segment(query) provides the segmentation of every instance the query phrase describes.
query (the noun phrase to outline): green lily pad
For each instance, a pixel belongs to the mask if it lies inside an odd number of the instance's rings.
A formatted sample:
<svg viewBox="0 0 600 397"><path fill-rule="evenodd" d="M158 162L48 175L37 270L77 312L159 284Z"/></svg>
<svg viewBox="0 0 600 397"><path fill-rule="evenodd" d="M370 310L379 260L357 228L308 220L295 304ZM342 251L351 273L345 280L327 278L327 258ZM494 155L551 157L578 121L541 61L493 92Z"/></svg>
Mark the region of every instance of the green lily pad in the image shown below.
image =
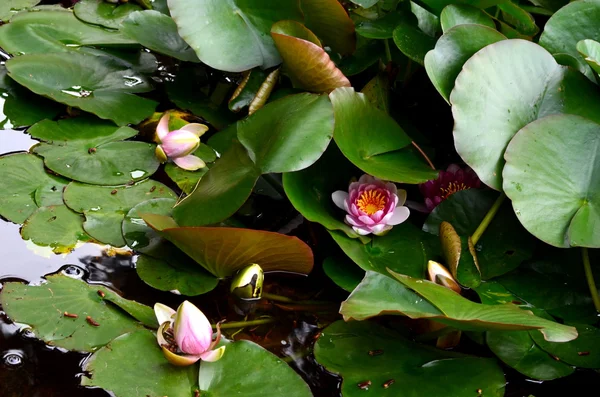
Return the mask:
<svg viewBox="0 0 600 397"><path fill-rule="evenodd" d="M151 228L145 224L140 214L150 213L160 215L171 215L173 206L177 203L174 198L154 198L149 200L141 202L131 208L123 220L122 227L122 234L125 241L128 246L138 252L145 253L151 255L155 253L159 256L161 252L168 251L165 246L169 244Z"/></svg>
<svg viewBox="0 0 600 397"><path fill-rule="evenodd" d="M506 37L494 29L480 25L468 24L459 25L445 31L445 33L437 42L434 49L428 52L424 59L425 68L430 79L440 94L448 101L456 79L466 61L470 58L477 52L488 45L506 39Z"/></svg>
<svg viewBox="0 0 600 397"><path fill-rule="evenodd" d="M575 114L595 120L600 118L600 95L597 91L597 87L575 71L557 64L551 54L536 44L522 40L504 40L487 46L478 52L465 63L450 97L454 119L454 137L456 149L465 162L471 166L483 182L497 190L502 189L502 170L504 166L504 152L508 143L521 128L538 118L557 113ZM473 92L479 93L474 98Z"/></svg>
<svg viewBox="0 0 600 397"><path fill-rule="evenodd" d="M353 53L355 48L356 40L354 23L347 13L344 7L336 0L301 0L300 4L303 13L306 26L324 41L325 45L330 46L332 50L344 55Z"/></svg>
<svg viewBox="0 0 600 397"><path fill-rule="evenodd" d="M596 369L600 368L600 329L590 325L582 324L569 324L576 327L578 334L578 338L572 341L564 343L555 343L549 342L538 336L538 333L530 333L531 337L539 347L553 356L558 358L564 363L582 368L589 368Z"/></svg>
<svg viewBox="0 0 600 397"><path fill-rule="evenodd" d="M121 24L131 13L142 9L139 5L130 3L120 4L114 4L101 0L80 0L73 8L76 17L84 22L91 24L98 25L111 29L121 29Z"/></svg>
<svg viewBox="0 0 600 397"><path fill-rule="evenodd" d="M496 6L501 11L502 19L507 23L512 26L521 34L528 36L534 36L540 31L532 15L528 12L524 10L515 3L509 1L507 2L502 2Z"/></svg>
<svg viewBox="0 0 600 397"><path fill-rule="evenodd" d="M443 9L440 15L440 21L443 32L446 33L452 28L458 25L471 24L483 25L492 29L496 29L496 26L492 17L480 9L475 7L464 4L450 4Z"/></svg>
<svg viewBox="0 0 600 397"><path fill-rule="evenodd" d="M482 277L485 280L502 275L516 268L525 260L532 257L535 239L522 227L509 204L505 203L501 208L475 246ZM450 222L460 236L469 236L473 234L497 198L497 193L489 190L475 189L468 189L454 193L436 207L431 213L423 226L423 230L438 236L440 225L443 221Z"/></svg>
<svg viewBox="0 0 600 397"><path fill-rule="evenodd" d="M465 397L477 395L477 390L481 390L482 395L500 397L504 395L505 380L502 370L493 359L475 357L436 349L415 343L388 329L370 322L349 322L338 321L323 330L315 346L315 356L318 362L328 370L343 377L342 394L347 397L361 396L365 395L386 397L404 395L409 396L432 396ZM452 381L439 381L446 378Z"/></svg>
<svg viewBox="0 0 600 397"><path fill-rule="evenodd" d="M38 4L42 0L5 0L0 5L0 20L6 22L14 15L19 12L25 10Z"/></svg>
<svg viewBox="0 0 600 397"><path fill-rule="evenodd" d="M382 73L377 75L366 84L361 91L369 100L374 106L386 113L389 113L389 108L390 84L388 76Z"/></svg>
<svg viewBox="0 0 600 397"><path fill-rule="evenodd" d="M365 272L349 260L336 256L332 256L325 259L323 263L323 269L326 275L337 285L348 292L352 292L360 283L365 276Z"/></svg>
<svg viewBox="0 0 600 397"><path fill-rule="evenodd" d="M600 125L582 117L564 114L550 116L534 121L520 130L508 146L505 156L507 162L503 175L505 193L511 198L513 207L520 221L526 229L540 239L554 246L561 247L578 246L600 248L600 179L597 172L600 168Z"/></svg>
<svg viewBox="0 0 600 397"><path fill-rule="evenodd" d="M562 362L555 359L548 353L540 348L526 331L495 331L486 333L486 341L488 346L498 358L511 367L528 377L541 380L551 380L570 375L574 372L574 368Z"/></svg>
<svg viewBox="0 0 600 397"><path fill-rule="evenodd" d="M468 5L483 9L489 8L503 2L503 0L462 0L458 1L452 0L422 0L423 7L427 9L436 15L438 15L442 12L445 7L451 4L456 3Z"/></svg>
<svg viewBox="0 0 600 397"><path fill-rule="evenodd" d="M312 32L296 21L279 21L272 26L271 35L277 49L283 60L284 69L291 79L294 86L318 93L323 92L328 93L339 87L348 87L352 84L335 65Z"/></svg>
<svg viewBox="0 0 600 397"><path fill-rule="evenodd" d="M45 171L42 159L34 155L25 153L19 153L0 157L0 173L3 177L0 181L0 215L12 222L23 223L38 207L62 204L62 191L69 181L62 178L51 175ZM38 197L43 198L38 204L35 200L36 192L40 192Z"/></svg>
<svg viewBox="0 0 600 397"><path fill-rule="evenodd" d="M34 9L28 12L23 12L12 18L10 23L0 26L0 46L6 51L14 55L31 54L46 54L50 52L74 52L74 49L80 46L96 46L100 47L111 46L135 45L135 42L127 38L117 31L110 31L102 28L89 25L77 19L71 10L57 8L52 10L42 9Z"/></svg>
<svg viewBox="0 0 600 397"><path fill-rule="evenodd" d="M64 200L66 205L73 210L84 214L86 219L83 225L86 232L98 241L118 247L126 245L122 232L121 225L126 215L133 207L142 202L155 198L166 198L177 199L175 193L161 183L147 179L130 186L120 186L116 187L104 186L95 186L73 182L68 185L64 192Z"/></svg>
<svg viewBox="0 0 600 397"><path fill-rule="evenodd" d="M578 52L583 56L586 62L597 74L600 73L600 45L597 41L591 40L583 40L578 42L576 47Z"/></svg>
<svg viewBox="0 0 600 397"><path fill-rule="evenodd" d="M215 224L229 217L239 209L249 196L261 172L254 164L243 147L237 142L215 162L213 167L204 175L192 193L181 201L175 208L173 215L178 224L186 226L195 226Z"/></svg>
<svg viewBox="0 0 600 397"><path fill-rule="evenodd" d="M176 25L172 18L157 11L150 10L133 12L123 21L121 31L128 37L138 42L142 45L156 52L170 56L183 61L199 62L198 58L192 48L179 36Z"/></svg>
<svg viewBox="0 0 600 397"><path fill-rule="evenodd" d="M272 25L276 22L282 20L291 20L302 21L302 15L298 1L290 0L281 0L275 8L268 0L234 0L225 2L220 0L169 0L169 7L171 14L177 25L180 35L195 51L202 62L216 69L233 72L241 72L260 65L263 69L272 67L280 63L281 59L269 34Z"/></svg>
<svg viewBox="0 0 600 397"><path fill-rule="evenodd" d="M351 238L337 231L329 231L336 242L342 249L358 266L367 271L375 271L386 274L388 268L400 273L420 278L424 277L427 262L435 257L439 250L439 243L438 239L420 230L408 221L396 226L384 236L375 236L370 243L362 244L360 240Z"/></svg>
<svg viewBox="0 0 600 397"><path fill-rule="evenodd" d="M380 40L370 40L362 45L357 47L356 51L351 55L344 58L336 64L339 68L345 76L352 76L361 73L384 57L385 57L385 49L383 42Z"/></svg>
<svg viewBox="0 0 600 397"><path fill-rule="evenodd" d="M576 47L578 42L582 40L589 39L596 41L600 41L600 31L598 28L598 22L600 19L600 3L595 1L583 0L567 4L551 16L544 26L544 30L539 40L539 44L548 50L551 54L568 54L575 58L585 71L586 76L592 80L595 80L594 73L586 63L583 56L580 55Z"/></svg>
<svg viewBox="0 0 600 397"><path fill-rule="evenodd" d="M55 205L57 206L42 207L35 211L25 222L20 232L24 240L30 240L37 245L52 247L54 252L59 253L65 253L70 251L80 241L86 241L91 240L89 236L84 231L82 226L84 218L79 214L72 211L64 205Z"/></svg>
<svg viewBox="0 0 600 397"><path fill-rule="evenodd" d="M85 351L89 352L105 345L117 336L140 329L141 325L119 309L105 302L96 291L101 291L106 295L114 293L103 287L89 285L82 281L61 275L47 277L47 282L37 286L32 286L15 282L5 283L0 297L0 302L7 314L13 321L30 325L38 338L49 344L70 350ZM85 319L89 317L100 325L95 327ZM79 316L76 318L65 317L65 312Z"/></svg>
<svg viewBox="0 0 600 397"><path fill-rule="evenodd" d="M441 31L441 25L439 16L432 13L415 2L410 1L410 10L412 14L416 17L417 21L417 25L419 29L428 35L434 37L438 36Z"/></svg>
<svg viewBox="0 0 600 397"><path fill-rule="evenodd" d="M255 343L245 340L240 340L235 342L223 341L226 349L222 358L215 362L201 362L199 376L199 386L203 394L216 397L227 397L237 395L242 395L246 397L258 397L269 396L308 397L312 396L310 389L300 376L282 360Z"/></svg>
<svg viewBox="0 0 600 397"><path fill-rule="evenodd" d="M436 43L436 39L424 32L414 23L402 22L393 30L393 38L394 42L400 51L409 58L421 65L423 65L425 56L428 51L434 48Z"/></svg>
<svg viewBox="0 0 600 397"><path fill-rule="evenodd" d="M401 10L402 11L392 11L375 20L368 20L361 21L356 24L356 31L361 37L376 39L388 39L392 38L394 29L402 22L406 20L410 20L414 17Z"/></svg>
<svg viewBox="0 0 600 397"><path fill-rule="evenodd" d="M205 167L199 169L195 171L184 170L173 163L169 163L165 165L165 171L171 180L176 183L179 188L186 194L190 194L197 185L200 179L208 172L209 168ZM193 154L202 159L206 163L213 162L217 159L215 151L207 145L201 143L200 146Z"/></svg>
<svg viewBox="0 0 600 397"><path fill-rule="evenodd" d="M84 371L89 372L91 377L83 376L81 382L83 386L91 386L100 387L110 391L117 397L161 396L178 397L189 397L194 395L194 391L198 389L197 384L197 378L198 364L185 367L178 367L167 362L157 342L156 336L149 330L141 330L123 335L115 339L92 355L90 359L85 362ZM143 352L143 359L140 359L140 352ZM123 370L125 365L129 370Z"/></svg>
<svg viewBox="0 0 600 397"><path fill-rule="evenodd" d="M303 93L302 94L290 95L272 102L268 104L237 125L237 135L240 142L248 151L249 157L263 173L288 172L300 170L308 167L318 160L327 147L333 135L334 120L332 107L327 96Z"/></svg>
<svg viewBox="0 0 600 397"><path fill-rule="evenodd" d="M364 94L357 93L351 88L338 88L329 95L333 105L335 121L334 140L342 152L351 162L364 171L381 179L405 183L420 183L436 178L437 172L430 169L417 151L412 148L410 138L392 118L371 104Z"/></svg>
<svg viewBox="0 0 600 397"><path fill-rule="evenodd" d="M57 101L95 114L101 118L112 120L119 125L131 123L136 124L152 114L156 105L154 101L137 96L132 94L153 90L146 78L134 70L125 68L112 58L94 56L81 53L71 52L67 54L63 53L33 54L15 57L5 62L10 77L37 94L45 96Z"/></svg>
<svg viewBox="0 0 600 397"><path fill-rule="evenodd" d="M287 196L292 204L304 217L310 221L319 223L330 230L339 230L345 233L348 237L359 238L364 242L368 242L371 238L357 235L353 229L344 222L344 214L336 208L330 195L337 190L347 190L352 177L358 179L360 172L344 157L336 146L332 144L317 162L304 170L283 174L283 186Z"/></svg>
<svg viewBox="0 0 600 397"><path fill-rule="evenodd" d="M218 283L218 279L209 273L190 259L184 255L180 255L166 259L159 259L150 257L146 255L141 255L136 262L136 269L139 276L145 283L156 289L163 291L173 291L185 296L194 296L206 293L214 289Z"/></svg>
<svg viewBox="0 0 600 397"><path fill-rule="evenodd" d="M137 135L137 131L128 127L117 127L113 123L89 117L80 117L56 121L44 120L31 127L28 132L33 137L44 142L33 147L33 152L43 157L45 165L54 172L74 180L91 184L104 185L118 185L140 180L148 177L158 170L159 163L154 153L155 145L148 143L136 141L122 141Z"/></svg>

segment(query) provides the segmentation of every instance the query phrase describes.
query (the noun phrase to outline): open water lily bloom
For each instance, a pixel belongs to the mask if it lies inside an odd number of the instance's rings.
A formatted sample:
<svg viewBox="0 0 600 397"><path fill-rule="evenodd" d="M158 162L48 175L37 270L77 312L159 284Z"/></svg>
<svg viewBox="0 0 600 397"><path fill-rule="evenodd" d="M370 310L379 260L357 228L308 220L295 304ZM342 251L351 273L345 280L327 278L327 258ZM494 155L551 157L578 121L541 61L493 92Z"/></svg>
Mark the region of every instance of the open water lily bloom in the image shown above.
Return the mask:
<svg viewBox="0 0 600 397"><path fill-rule="evenodd" d="M178 366L185 366L190 365L200 360L211 362L219 360L224 354L225 346L215 349L220 340L220 330L217 325L217 337L213 340L212 326L204 314L196 306L185 300L176 311L160 303L155 304L154 308L157 319L160 325L157 334L157 340L167 360L171 363Z"/></svg>
<svg viewBox="0 0 600 397"><path fill-rule="evenodd" d="M405 221L409 217L410 211L404 205L407 195L405 190L398 190L395 184L383 181L370 175L365 174L356 182L350 183L348 192L337 191L332 194L334 204L347 212L345 222L352 227L355 232L361 235L366 235L370 234L381 235L389 231L392 227Z"/></svg>
<svg viewBox="0 0 600 397"><path fill-rule="evenodd" d="M481 182L475 172L469 167L463 169L459 166L455 164L451 164L446 171L440 171L438 178L431 180L419 185L419 188L425 199L425 204L429 213L439 204L446 199L452 194L458 191L473 188L481 188Z"/></svg>
<svg viewBox="0 0 600 397"><path fill-rule="evenodd" d="M161 162L165 162L170 159L179 167L186 170L193 171L207 166L204 161L198 157L192 154L200 145L200 137L209 129L206 125L195 123L190 123L177 130L169 131L169 113L165 112L158 124L156 130L156 138L159 143L156 148L156 156Z"/></svg>

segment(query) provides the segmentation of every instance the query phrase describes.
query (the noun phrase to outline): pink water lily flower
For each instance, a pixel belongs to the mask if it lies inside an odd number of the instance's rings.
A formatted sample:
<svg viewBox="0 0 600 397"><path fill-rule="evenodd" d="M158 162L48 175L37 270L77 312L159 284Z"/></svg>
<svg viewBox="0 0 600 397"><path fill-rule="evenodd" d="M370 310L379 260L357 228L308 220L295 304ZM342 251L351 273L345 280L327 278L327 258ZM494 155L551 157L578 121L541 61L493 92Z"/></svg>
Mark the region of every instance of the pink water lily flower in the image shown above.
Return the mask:
<svg viewBox="0 0 600 397"><path fill-rule="evenodd" d="M431 180L419 185L419 188L425 199L425 204L427 208L429 213L439 204L455 192L472 188L481 188L481 182L476 174L471 168L467 167L463 169L459 166L455 164L451 164L446 171L440 171L438 178Z"/></svg>
<svg viewBox="0 0 600 397"><path fill-rule="evenodd" d="M214 349L219 342L221 336L219 327L217 324L217 333L214 341L212 327L204 314L198 308L188 301L184 301L176 312L167 306L159 303L155 304L154 308L157 319L160 325L157 334L157 340L167 360L171 363L178 366L185 366L193 364L199 360L211 362L219 360L224 354L225 346Z"/></svg>
<svg viewBox="0 0 600 397"><path fill-rule="evenodd" d="M203 160L191 154L200 146L200 137L209 129L206 125L195 123L190 123L177 130L169 131L169 113L165 112L158 124L156 130L156 138L159 143L156 148L156 156L162 162L166 162L169 158L179 167L186 170L193 171L205 167L206 165Z"/></svg>
<svg viewBox="0 0 600 397"><path fill-rule="evenodd" d="M337 191L332 194L334 204L347 212L345 222L351 226L355 232L361 235L366 235L370 234L381 235L389 231L392 227L405 221L409 217L410 211L404 205L407 195L405 190L398 190L393 183L385 182L372 176L365 174L356 182L350 183L348 192Z"/></svg>

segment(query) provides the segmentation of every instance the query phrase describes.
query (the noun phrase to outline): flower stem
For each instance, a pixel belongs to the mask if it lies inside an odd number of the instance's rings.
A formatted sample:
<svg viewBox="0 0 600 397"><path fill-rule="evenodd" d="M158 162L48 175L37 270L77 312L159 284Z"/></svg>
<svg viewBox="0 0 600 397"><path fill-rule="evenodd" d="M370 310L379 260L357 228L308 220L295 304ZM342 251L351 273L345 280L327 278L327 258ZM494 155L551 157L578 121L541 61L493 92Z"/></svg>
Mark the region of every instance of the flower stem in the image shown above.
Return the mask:
<svg viewBox="0 0 600 397"><path fill-rule="evenodd" d="M582 254L585 273L587 282L593 302L597 312L600 312L600 299L593 275L592 271L589 257L588 248L582 247Z"/></svg>
<svg viewBox="0 0 600 397"><path fill-rule="evenodd" d="M434 165L427 155L426 154L416 143L417 142L412 141L412 144L419 152L424 158L430 167L434 170L436 169Z"/></svg>
<svg viewBox="0 0 600 397"><path fill-rule="evenodd" d="M227 322L220 325L220 329L231 329L248 327L253 326L262 325L276 322L275 318L270 317L268 318L264 318L248 321ZM216 323L211 326L216 330Z"/></svg>
<svg viewBox="0 0 600 397"><path fill-rule="evenodd" d="M331 302L322 301L314 300L303 300L299 301L283 296L275 294L263 292L261 296L265 299L278 302L294 304L311 305L328 305L333 303Z"/></svg>
<svg viewBox="0 0 600 397"><path fill-rule="evenodd" d="M392 57L388 39L385 39L384 42L386 56L387 64L392 63Z"/></svg>
<svg viewBox="0 0 600 397"><path fill-rule="evenodd" d="M483 219L471 237L473 245L475 245L479 240L499 210L506 196L504 193L501 193Z"/></svg>

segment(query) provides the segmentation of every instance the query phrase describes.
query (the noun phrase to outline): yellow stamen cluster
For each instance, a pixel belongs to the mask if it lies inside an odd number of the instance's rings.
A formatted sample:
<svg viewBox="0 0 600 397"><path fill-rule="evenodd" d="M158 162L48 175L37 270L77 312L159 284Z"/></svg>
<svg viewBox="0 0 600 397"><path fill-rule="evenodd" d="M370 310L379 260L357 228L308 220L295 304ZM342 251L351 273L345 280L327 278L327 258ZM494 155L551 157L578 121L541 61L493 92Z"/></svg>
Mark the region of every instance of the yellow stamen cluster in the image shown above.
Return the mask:
<svg viewBox="0 0 600 397"><path fill-rule="evenodd" d="M440 198L445 199L452 194L457 192L457 191L469 189L469 187L463 183L450 182L446 188L440 188L440 189L443 193L442 197Z"/></svg>
<svg viewBox="0 0 600 397"><path fill-rule="evenodd" d="M387 202L387 198L381 191L377 190L369 190L363 192L358 199L356 203L357 207L363 212L368 215L372 215L379 211L384 209Z"/></svg>

